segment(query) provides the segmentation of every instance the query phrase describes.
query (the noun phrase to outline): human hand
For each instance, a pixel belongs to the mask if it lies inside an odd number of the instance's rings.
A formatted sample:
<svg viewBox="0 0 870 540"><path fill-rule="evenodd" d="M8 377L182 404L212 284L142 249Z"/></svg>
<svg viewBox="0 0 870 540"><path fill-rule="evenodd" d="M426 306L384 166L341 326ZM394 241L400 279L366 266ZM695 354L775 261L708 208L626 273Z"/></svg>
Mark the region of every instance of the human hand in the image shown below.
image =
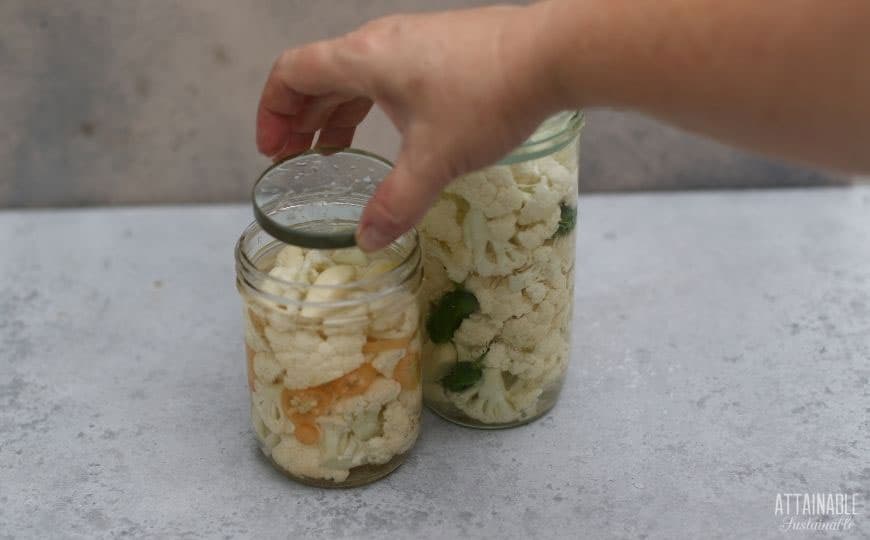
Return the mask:
<svg viewBox="0 0 870 540"><path fill-rule="evenodd" d="M548 114L555 112L553 71L534 33L536 6L524 7L497 7L419 15L399 15L376 20L345 36L285 51L276 61L263 90L257 114L257 144L260 151L276 160L308 150L319 132L315 147L349 147L355 130L375 103L381 107L401 134L402 144L393 171L381 184L363 212L357 232L357 244L366 251L382 248L417 223L436 199L441 189L456 177L492 163L521 143Z"/></svg>

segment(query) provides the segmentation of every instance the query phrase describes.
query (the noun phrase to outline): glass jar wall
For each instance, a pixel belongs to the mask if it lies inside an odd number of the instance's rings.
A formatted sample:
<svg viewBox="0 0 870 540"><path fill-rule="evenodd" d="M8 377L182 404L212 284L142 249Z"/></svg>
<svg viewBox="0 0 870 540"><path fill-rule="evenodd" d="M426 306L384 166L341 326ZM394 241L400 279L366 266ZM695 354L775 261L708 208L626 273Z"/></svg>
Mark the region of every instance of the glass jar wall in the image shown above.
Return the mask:
<svg viewBox="0 0 870 540"><path fill-rule="evenodd" d="M378 254L364 254L356 248L329 250L304 249L274 240L255 223L246 228L236 247L237 287L243 299L247 366L253 428L262 451L278 469L300 482L321 486L356 486L381 478L399 466L418 436L422 399L420 375L420 315L418 297L421 280L421 256L416 233L412 231Z"/></svg>
<svg viewBox="0 0 870 540"><path fill-rule="evenodd" d="M463 176L448 186L419 227L424 255L423 305L427 307L423 347L424 400L429 408L448 420L471 427L502 428L529 422L543 415L556 403L569 361L573 296L575 231L578 192L579 136L582 125L581 112L565 112L548 119L525 143L497 165Z"/></svg>

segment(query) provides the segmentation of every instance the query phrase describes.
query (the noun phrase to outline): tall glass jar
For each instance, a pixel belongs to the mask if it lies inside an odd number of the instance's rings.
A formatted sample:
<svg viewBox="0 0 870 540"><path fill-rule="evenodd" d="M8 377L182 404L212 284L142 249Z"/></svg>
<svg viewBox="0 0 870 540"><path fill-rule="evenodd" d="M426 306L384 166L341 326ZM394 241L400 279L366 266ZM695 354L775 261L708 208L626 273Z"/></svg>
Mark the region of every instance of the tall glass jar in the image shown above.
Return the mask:
<svg viewBox="0 0 870 540"><path fill-rule="evenodd" d="M416 232L412 230L381 252L367 255L355 248L327 250L305 249L281 243L253 223L244 231L236 247L237 287L243 299L247 366L253 428L262 451L277 468L299 482L320 486L356 486L381 478L399 466L418 436L422 400L420 366L420 314L418 298L421 281L421 255Z"/></svg>
<svg viewBox="0 0 870 540"><path fill-rule="evenodd" d="M578 191L579 137L583 121L582 112L565 112L551 117L523 144L500 163L457 179L447 187L419 227L424 255L423 304L426 308L423 359L424 400L430 409L454 423L480 428L504 428L529 422L545 414L555 404L564 381L570 352L574 273L575 229Z"/></svg>

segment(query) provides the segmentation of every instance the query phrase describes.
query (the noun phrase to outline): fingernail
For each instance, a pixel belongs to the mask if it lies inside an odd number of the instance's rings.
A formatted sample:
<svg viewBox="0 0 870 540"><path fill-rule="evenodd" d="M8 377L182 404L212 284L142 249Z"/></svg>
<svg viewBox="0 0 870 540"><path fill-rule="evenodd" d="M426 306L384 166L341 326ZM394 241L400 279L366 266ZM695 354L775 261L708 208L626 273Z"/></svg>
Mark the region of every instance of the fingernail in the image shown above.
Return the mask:
<svg viewBox="0 0 870 540"><path fill-rule="evenodd" d="M357 244L360 249L368 252L375 251L387 246L393 240L390 236L380 229L374 224L364 224L357 233Z"/></svg>

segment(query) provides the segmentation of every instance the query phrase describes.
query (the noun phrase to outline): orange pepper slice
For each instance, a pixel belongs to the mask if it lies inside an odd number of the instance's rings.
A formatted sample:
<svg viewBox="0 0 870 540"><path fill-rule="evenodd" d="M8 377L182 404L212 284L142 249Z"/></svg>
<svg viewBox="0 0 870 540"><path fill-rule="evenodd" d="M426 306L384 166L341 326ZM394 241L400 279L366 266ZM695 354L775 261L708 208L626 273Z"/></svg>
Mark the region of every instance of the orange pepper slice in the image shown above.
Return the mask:
<svg viewBox="0 0 870 540"><path fill-rule="evenodd" d="M417 387L419 380L419 376L418 353L409 353L402 358L396 365L393 372L393 379L399 382L403 390L411 390Z"/></svg>
<svg viewBox="0 0 870 540"><path fill-rule="evenodd" d="M389 350L406 348L410 343L413 337L413 336L407 338L393 339L371 339L363 346L362 351L365 354L375 354Z"/></svg>
<svg viewBox="0 0 870 540"><path fill-rule="evenodd" d="M366 363L355 370L333 381L314 387L303 389L293 390L285 388L281 394L281 407L286 417L294 423L294 434L298 441L304 444L316 444L320 438L320 431L316 424L316 418L327 412L334 402L345 397L350 397L363 394L379 375L378 371L370 364ZM307 405L305 412L300 412L297 407L300 403Z"/></svg>
<svg viewBox="0 0 870 540"><path fill-rule="evenodd" d="M320 438L320 431L315 423L300 422L298 423L294 422L295 427L294 434L297 440L303 444L310 445L318 443Z"/></svg>
<svg viewBox="0 0 870 540"><path fill-rule="evenodd" d="M365 363L357 369L329 383L334 393L339 398L356 396L365 392L378 375L378 371L369 363Z"/></svg>

